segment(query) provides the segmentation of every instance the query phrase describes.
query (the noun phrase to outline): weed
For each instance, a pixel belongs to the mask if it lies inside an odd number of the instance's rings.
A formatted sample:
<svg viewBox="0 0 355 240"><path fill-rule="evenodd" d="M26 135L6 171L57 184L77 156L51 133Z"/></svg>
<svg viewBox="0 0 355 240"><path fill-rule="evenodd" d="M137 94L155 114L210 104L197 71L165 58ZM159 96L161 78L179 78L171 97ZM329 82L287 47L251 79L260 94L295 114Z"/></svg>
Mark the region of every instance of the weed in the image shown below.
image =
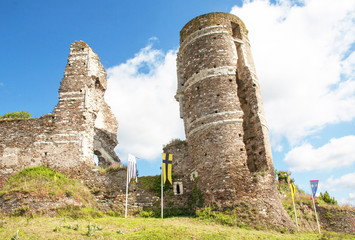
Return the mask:
<svg viewBox="0 0 355 240"><path fill-rule="evenodd" d="M71 197L73 194L73 190L69 189L67 189L66 192L65 192L67 197Z"/></svg>
<svg viewBox="0 0 355 240"><path fill-rule="evenodd" d="M54 230L52 231L55 232L60 232L61 230L60 226L56 226Z"/></svg>
<svg viewBox="0 0 355 240"><path fill-rule="evenodd" d="M149 211L142 211L138 213L138 216L146 218L151 217L152 217L156 214L154 212L150 210L151 211L147 210Z"/></svg>
<svg viewBox="0 0 355 240"><path fill-rule="evenodd" d="M15 235L10 239L13 240L19 240L19 235L18 237L19 230L17 230Z"/></svg>
<svg viewBox="0 0 355 240"><path fill-rule="evenodd" d="M88 228L88 230L86 234L89 237L93 236L93 234L97 231L101 231L102 229L103 228L95 223L93 226L90 221L89 224L87 228Z"/></svg>

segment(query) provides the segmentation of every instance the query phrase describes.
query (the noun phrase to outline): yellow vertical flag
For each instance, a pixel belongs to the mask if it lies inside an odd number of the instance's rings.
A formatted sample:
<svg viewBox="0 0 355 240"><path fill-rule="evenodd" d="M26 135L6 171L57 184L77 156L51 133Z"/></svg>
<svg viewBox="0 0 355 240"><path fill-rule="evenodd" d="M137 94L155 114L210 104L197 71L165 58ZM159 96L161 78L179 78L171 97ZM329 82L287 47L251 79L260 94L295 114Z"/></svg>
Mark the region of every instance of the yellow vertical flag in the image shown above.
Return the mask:
<svg viewBox="0 0 355 240"><path fill-rule="evenodd" d="M289 176L289 181L291 192L292 198L294 202L295 188L295 187L293 183L292 182L291 178Z"/></svg>
<svg viewBox="0 0 355 240"><path fill-rule="evenodd" d="M162 163L163 167L163 183L165 184L167 178L172 185L172 163L173 155L168 153L163 153L163 159Z"/></svg>

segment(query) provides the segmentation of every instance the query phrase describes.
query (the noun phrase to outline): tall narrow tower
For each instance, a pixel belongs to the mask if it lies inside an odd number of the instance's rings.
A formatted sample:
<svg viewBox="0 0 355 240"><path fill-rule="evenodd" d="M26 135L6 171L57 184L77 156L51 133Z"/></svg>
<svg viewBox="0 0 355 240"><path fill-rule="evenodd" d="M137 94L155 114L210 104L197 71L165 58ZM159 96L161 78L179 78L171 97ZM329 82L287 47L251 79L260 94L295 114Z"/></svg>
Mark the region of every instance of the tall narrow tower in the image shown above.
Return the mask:
<svg viewBox="0 0 355 240"><path fill-rule="evenodd" d="M189 158L188 163L189 174L195 174L198 178L197 185L204 194L206 203L215 201L226 207L231 207L241 202L246 202L254 206L262 213L277 224L292 226L293 224L283 208L277 192L267 125L265 119L259 86L251 53L245 25L238 17L225 13L209 13L195 18L186 24L180 32L180 47L177 60L178 88L176 98L180 105L180 114L184 121Z"/></svg>

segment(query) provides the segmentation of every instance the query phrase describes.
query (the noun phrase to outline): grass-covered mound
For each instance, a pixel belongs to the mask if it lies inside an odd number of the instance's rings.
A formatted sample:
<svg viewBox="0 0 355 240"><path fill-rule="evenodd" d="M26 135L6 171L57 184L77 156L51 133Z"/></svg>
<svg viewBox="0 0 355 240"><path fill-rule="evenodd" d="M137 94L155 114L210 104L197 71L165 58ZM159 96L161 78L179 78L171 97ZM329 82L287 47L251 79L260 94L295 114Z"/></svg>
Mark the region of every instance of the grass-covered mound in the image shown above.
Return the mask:
<svg viewBox="0 0 355 240"><path fill-rule="evenodd" d="M65 175L43 166L37 166L28 168L16 173L3 182L3 185L0 191L0 205L2 212L7 215L18 216L38 214L47 214L51 215L55 214L66 215L74 217L96 215L101 213L94 210L96 202L89 189L78 181L67 177Z"/></svg>

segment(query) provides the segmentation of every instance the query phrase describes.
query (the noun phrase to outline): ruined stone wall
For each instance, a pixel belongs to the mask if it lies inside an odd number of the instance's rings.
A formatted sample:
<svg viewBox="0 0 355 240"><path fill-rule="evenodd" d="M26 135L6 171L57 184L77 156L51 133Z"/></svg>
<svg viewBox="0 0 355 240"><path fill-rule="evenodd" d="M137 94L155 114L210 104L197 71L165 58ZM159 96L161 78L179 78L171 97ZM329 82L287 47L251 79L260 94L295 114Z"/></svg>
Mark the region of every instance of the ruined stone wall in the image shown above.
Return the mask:
<svg viewBox="0 0 355 240"><path fill-rule="evenodd" d="M71 44L69 57L59 91L59 101L53 112L40 118L30 119L8 119L0 120L0 175L5 175L29 166L44 165L58 169L70 169L78 166L94 164L94 153L98 156L101 165L108 165L121 162L113 150L117 144L117 132L118 124L116 119L104 99L104 94L107 86L106 73L98 57L90 47L83 41Z"/></svg>
<svg viewBox="0 0 355 240"><path fill-rule="evenodd" d="M191 167L184 174L184 178L189 181L191 174L198 174L198 186L204 194L206 204L216 201L220 203L225 207L230 207L241 201L247 202L258 208L260 213L265 215L272 223L293 226L293 224L283 208L277 193L267 126L265 121L258 80L256 76L246 29L241 20L234 15L223 13L210 13L196 18L187 23L180 33L180 47L177 59L178 89L176 97L180 105L180 114L184 121L188 152L187 165Z"/></svg>

